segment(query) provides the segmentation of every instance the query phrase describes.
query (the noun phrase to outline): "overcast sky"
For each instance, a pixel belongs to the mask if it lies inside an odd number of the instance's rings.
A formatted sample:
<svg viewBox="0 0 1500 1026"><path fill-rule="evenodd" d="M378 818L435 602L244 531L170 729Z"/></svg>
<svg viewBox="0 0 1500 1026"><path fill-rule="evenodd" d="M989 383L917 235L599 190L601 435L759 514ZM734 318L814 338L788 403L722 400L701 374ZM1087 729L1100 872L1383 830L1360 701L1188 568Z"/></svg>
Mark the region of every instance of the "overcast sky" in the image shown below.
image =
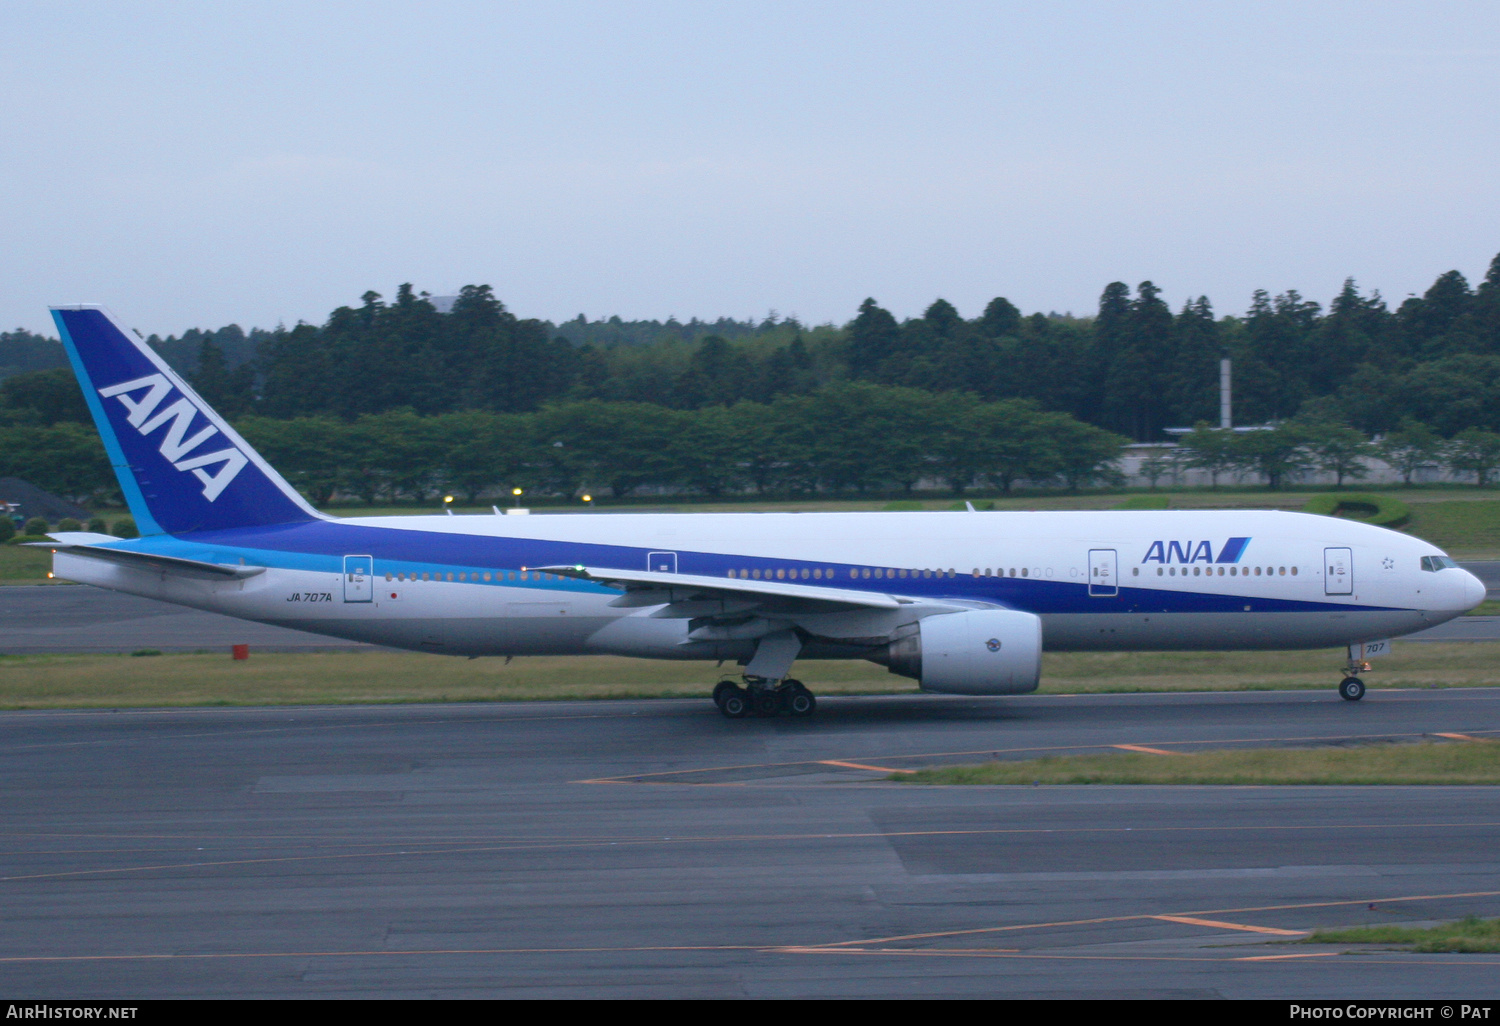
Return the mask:
<svg viewBox="0 0 1500 1026"><path fill-rule="evenodd" d="M519 316L744 317L774 309L813 322L846 322L866 295L907 317L942 295L971 318L996 294L1031 310L1091 312L1106 282L1154 280L1173 303L1206 293L1220 313L1244 311L1253 289L1296 290L1325 303L1347 275L1397 302L1452 267L1480 280L1500 242L1500 3L1474 2L1004 2L494 3L79 3L6 0L0 10L0 326L51 330L47 304L102 301L143 332L315 321L372 288L389 296L402 281L439 295L487 282Z"/></svg>

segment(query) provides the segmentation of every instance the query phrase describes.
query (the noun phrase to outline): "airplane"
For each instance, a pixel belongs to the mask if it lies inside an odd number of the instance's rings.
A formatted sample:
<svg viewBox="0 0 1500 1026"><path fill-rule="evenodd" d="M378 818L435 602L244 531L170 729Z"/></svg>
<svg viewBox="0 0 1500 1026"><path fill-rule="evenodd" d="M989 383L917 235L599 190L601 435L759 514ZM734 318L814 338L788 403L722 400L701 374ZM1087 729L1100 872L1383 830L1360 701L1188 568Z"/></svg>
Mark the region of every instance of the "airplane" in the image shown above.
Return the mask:
<svg viewBox="0 0 1500 1026"><path fill-rule="evenodd" d="M1453 619L1485 600L1485 586L1436 547L1406 534L1336 518L1277 511L896 512L513 515L328 516L314 509L149 347L97 305L53 307L55 321L141 537L126 540L87 531L50 534L55 577L264 623L402 649L463 656L606 654L663 659L734 661L744 672L712 689L715 703L726 718L812 714L816 696L790 674L796 660L867 658L937 694L1012 695L1037 689L1043 650L1230 650L1350 647L1339 694L1352 702L1364 697L1364 659L1396 637Z"/></svg>

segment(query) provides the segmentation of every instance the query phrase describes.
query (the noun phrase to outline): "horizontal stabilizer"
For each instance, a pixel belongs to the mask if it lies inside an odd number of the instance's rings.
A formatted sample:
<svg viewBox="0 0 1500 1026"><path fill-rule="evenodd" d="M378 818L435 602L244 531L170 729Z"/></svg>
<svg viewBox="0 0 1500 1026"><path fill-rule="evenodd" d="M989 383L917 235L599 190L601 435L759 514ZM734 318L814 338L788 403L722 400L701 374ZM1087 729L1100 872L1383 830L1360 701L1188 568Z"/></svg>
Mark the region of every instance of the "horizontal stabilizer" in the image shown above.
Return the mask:
<svg viewBox="0 0 1500 1026"><path fill-rule="evenodd" d="M99 560L134 569L199 579L225 581L248 578L265 572L266 567L219 564L130 550L102 547L95 545L58 542L54 543L26 543L32 547L41 547L70 555Z"/></svg>

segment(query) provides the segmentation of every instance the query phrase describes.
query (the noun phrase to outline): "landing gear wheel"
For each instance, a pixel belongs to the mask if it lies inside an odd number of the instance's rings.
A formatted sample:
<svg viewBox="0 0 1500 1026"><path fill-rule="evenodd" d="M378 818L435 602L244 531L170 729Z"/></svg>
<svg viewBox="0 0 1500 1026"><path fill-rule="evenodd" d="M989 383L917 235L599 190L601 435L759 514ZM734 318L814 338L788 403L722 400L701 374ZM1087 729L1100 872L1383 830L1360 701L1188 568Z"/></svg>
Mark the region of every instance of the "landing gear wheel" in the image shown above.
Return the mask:
<svg viewBox="0 0 1500 1026"><path fill-rule="evenodd" d="M775 717L781 711L782 697L777 691L766 689L754 691L751 701L752 701L756 715L764 717Z"/></svg>
<svg viewBox="0 0 1500 1026"><path fill-rule="evenodd" d="M725 680L719 682L713 690L712 695L714 704L721 709L723 708L723 703L725 696L731 692L741 690L731 681Z"/></svg>
<svg viewBox="0 0 1500 1026"><path fill-rule="evenodd" d="M1342 699L1349 701L1359 701L1364 695L1366 690L1365 685L1359 678L1350 676L1344 679L1340 684L1338 690Z"/></svg>
<svg viewBox="0 0 1500 1026"><path fill-rule="evenodd" d="M723 715L731 719L744 718L750 710L750 704L749 697L744 690L731 684L728 690L723 692L722 697L718 697L718 689L716 688L717 703Z"/></svg>
<svg viewBox="0 0 1500 1026"><path fill-rule="evenodd" d="M785 708L791 715L804 717L812 715L816 708L816 700L813 694L799 683L787 692L784 701Z"/></svg>

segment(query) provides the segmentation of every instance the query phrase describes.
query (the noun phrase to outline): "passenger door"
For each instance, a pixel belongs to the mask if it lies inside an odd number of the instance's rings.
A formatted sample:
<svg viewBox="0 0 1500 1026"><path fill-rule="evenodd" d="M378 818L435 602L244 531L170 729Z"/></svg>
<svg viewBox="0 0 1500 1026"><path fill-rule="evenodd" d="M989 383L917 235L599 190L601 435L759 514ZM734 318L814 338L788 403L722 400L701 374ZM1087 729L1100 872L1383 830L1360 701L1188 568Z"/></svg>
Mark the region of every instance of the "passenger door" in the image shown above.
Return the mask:
<svg viewBox="0 0 1500 1026"><path fill-rule="evenodd" d="M1352 549L1345 547L1325 548L1324 562L1325 594L1332 595L1350 595L1353 591Z"/></svg>
<svg viewBox="0 0 1500 1026"><path fill-rule="evenodd" d="M1094 597L1113 597L1118 595L1117 574L1117 551L1110 549L1091 549L1089 553L1089 596Z"/></svg>
<svg viewBox="0 0 1500 1026"><path fill-rule="evenodd" d="M343 585L345 602L371 602L373 598L373 590L372 557L368 555L349 555L344 557L344 573Z"/></svg>

